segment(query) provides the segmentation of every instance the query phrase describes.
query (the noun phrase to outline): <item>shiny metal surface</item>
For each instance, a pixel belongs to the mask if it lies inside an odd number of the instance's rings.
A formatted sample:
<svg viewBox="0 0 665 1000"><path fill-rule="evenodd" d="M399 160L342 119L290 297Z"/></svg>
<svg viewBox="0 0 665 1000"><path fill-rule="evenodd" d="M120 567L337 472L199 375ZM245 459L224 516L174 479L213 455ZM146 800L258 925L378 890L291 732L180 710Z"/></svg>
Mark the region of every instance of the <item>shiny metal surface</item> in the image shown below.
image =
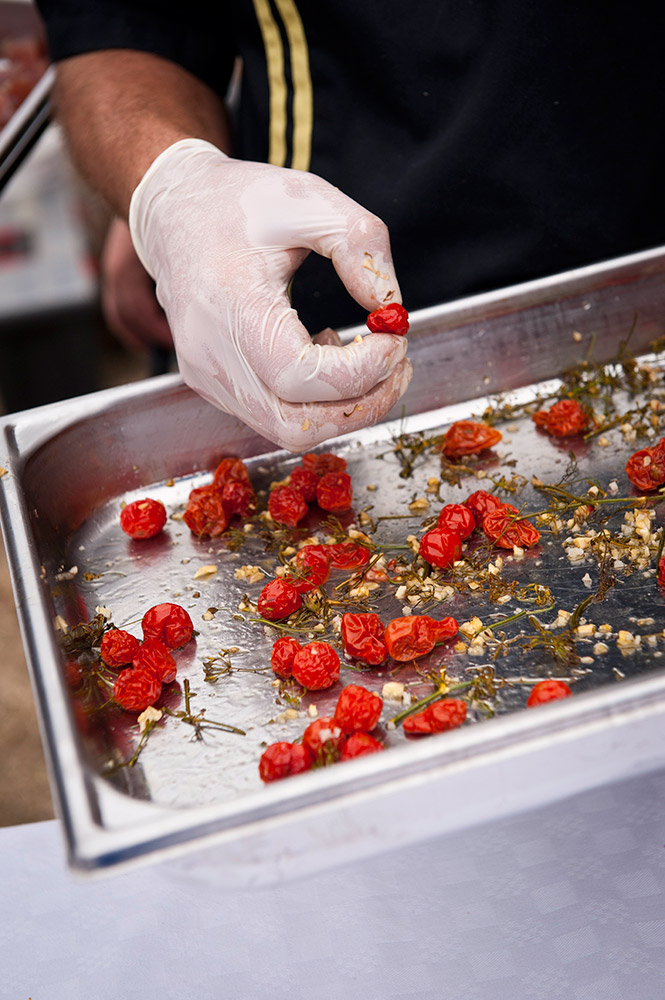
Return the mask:
<svg viewBox="0 0 665 1000"><path fill-rule="evenodd" d="M275 559L257 530L234 552L219 542L197 542L178 518L191 488L207 481L221 456L234 453L246 460L255 485L266 489L298 462L196 397L172 375L5 417L0 424L0 513L58 810L63 820L71 864L79 871L99 871L186 849L193 870L198 858L212 858L220 879L248 883L285 877L534 805L662 764L665 705L663 602L651 576L636 572L622 580L587 618L656 636L629 656L613 648L576 676L576 697L534 713L522 711L525 691L518 684L499 692L497 717L473 711L470 726L429 741L408 744L399 730L382 730L390 752L263 788L256 770L263 742L298 738L310 718L305 714L284 721L268 665L273 637L237 607L245 592L255 599L261 586L236 579L235 570L244 564L261 565L270 574ZM395 434L443 428L455 419L479 414L490 396L511 391L512 401L531 398L539 385L585 357L593 337L597 359L611 359L632 327L631 350L644 351L665 332L665 250L657 250L413 314L409 350L416 371L412 385L392 421L325 445L346 457L354 485L354 512L371 505L378 547L400 546L439 505L408 520L408 504L440 470L437 456L417 463L412 478L401 479L392 447ZM72 626L106 605L118 626L136 622L148 605L175 600L189 609L199 635L178 657L180 685L190 682L195 711L245 730L246 735L207 731L203 740L192 739L192 728L174 718L149 738L135 767L117 767L137 746L136 726L82 719L63 679L63 660L53 623L58 614ZM597 573L592 560L571 568L556 535L505 569L517 579L548 582L559 606L571 611L590 591L581 577ZM566 447L543 441L524 418L505 430L495 470L557 482L569 462ZM149 543L130 542L118 529L119 503L148 494L163 500L172 517L164 534ZM631 448L618 429L610 432L612 448L577 448L577 476L627 486L622 470ZM456 594L429 612L459 619L519 612L515 599L499 608L469 594ZM445 663L452 679L469 677L468 670L491 662L445 651L436 655L429 666ZM203 663L232 646L232 672L206 682ZM498 673L514 679L525 674L525 658L515 650L493 663ZM339 689L304 698L300 711L314 701L322 716L333 706ZM400 613L401 605L388 593L378 599L383 620ZM542 509L542 499L526 484L518 499L529 510ZM442 501L461 501L474 486L444 486ZM389 675L361 674L360 682L379 689ZM548 672L552 667L535 653L528 670ZM398 678L425 692L416 675L402 670ZM195 579L196 568L216 564L215 576ZM523 626L522 620L505 630L513 638ZM359 675L346 669L343 680L359 682ZM182 690L174 695L174 707L182 708Z"/></svg>

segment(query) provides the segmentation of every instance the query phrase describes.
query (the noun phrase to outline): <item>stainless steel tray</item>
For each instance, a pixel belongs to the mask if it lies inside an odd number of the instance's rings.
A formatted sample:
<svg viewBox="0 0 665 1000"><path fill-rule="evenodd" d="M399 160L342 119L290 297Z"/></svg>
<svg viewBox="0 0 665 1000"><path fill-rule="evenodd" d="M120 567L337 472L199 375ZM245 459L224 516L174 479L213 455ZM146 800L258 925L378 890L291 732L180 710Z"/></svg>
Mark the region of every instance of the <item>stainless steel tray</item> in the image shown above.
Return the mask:
<svg viewBox="0 0 665 1000"><path fill-rule="evenodd" d="M261 587L236 580L234 569L249 562L271 571L275 559L257 530L235 551L221 542L197 542L177 517L192 487L206 481L223 454L243 457L259 489L286 475L299 457L278 451L236 421L200 400L174 376L165 376L3 418L0 422L0 514L53 789L73 869L96 874L175 853L189 872L203 870L226 884L264 882L297 875L530 807L664 765L663 600L650 573L625 574L603 602L586 611L588 619L652 636L633 653L612 650L575 674L575 697L534 711L522 711L526 689L515 682L499 692L494 718L478 708L463 729L421 742L406 742L400 730L382 729L389 751L264 787L256 774L262 743L298 737L309 720L305 707L313 701L322 715L334 704L339 688L303 699L298 717L288 720L268 667L272 636L237 607L245 592L255 599ZM645 352L665 331L665 250L658 249L413 314L409 350L416 371L408 393L388 422L325 445L346 457L355 487L354 513L371 506L378 547L403 546L407 533L418 534L424 517L484 484L470 479L441 486L441 500L408 520L409 504L441 470L433 452L416 461L411 477L402 479L394 447L396 437L443 428L455 419L479 414L496 393L517 404L557 385L549 381L594 350L596 360L611 360L630 330L632 352ZM91 618L99 605L110 608L116 626L135 621L150 604L173 599L189 608L199 635L179 656L179 682L189 681L196 712L243 729L246 736L209 730L194 740L191 727L172 718L147 741L134 767L117 766L134 752L139 735L133 722L82 714L64 679L64 658L54 623L59 616L71 626ZM557 483L570 461L566 447L544 439L527 418L511 422L484 473L524 477L519 503L534 511L544 504L528 483L532 474ZM570 567L557 535L505 569L517 579L547 582L561 608L571 610L590 592L581 577L596 574L593 561ZM120 502L148 494L163 499L172 517L164 534L149 543L130 542L118 529ZM634 448L617 429L609 432L612 448L575 447L579 480L618 481L625 496L624 461ZM478 596L457 593L444 603L416 608L465 621L478 614L487 625L529 608L515 599L499 607ZM431 670L445 662L451 679L465 679L485 665L517 682L525 672L525 657L470 657L446 648L431 659ZM205 679L204 666L232 646L232 670L213 683ZM346 668L342 678L380 689L389 671L358 674ZM527 662L531 677L553 672L542 651ZM377 599L385 620L401 610L388 592ZM417 672L398 673L416 694L429 690ZM194 578L198 566L217 564L214 577ZM519 635L524 617L503 628L508 639ZM182 708L182 689L173 693L173 706ZM383 723L400 709L386 704Z"/></svg>

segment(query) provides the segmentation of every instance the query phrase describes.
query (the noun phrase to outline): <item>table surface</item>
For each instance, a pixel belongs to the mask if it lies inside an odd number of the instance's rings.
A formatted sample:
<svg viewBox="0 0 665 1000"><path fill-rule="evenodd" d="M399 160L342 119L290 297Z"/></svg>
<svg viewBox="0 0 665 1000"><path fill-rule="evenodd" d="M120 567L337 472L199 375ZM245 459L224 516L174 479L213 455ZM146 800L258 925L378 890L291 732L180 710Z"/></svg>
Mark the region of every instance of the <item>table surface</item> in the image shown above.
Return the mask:
<svg viewBox="0 0 665 1000"><path fill-rule="evenodd" d="M351 865L269 887L230 891L172 861L89 881L68 872L58 821L0 829L0 996L9 1000L116 1000L120 997L277 1000L289 998L388 1000L407 998L491 1000L662 1000L665 980L665 771L602 787L544 808Z"/></svg>

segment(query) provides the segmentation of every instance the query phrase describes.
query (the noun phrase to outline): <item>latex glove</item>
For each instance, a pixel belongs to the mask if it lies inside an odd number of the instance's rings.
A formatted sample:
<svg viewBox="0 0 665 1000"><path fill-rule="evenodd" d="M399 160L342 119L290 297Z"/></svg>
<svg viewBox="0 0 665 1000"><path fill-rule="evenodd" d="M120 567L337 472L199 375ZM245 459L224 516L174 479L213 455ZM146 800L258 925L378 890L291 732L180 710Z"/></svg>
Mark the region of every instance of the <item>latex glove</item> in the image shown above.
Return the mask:
<svg viewBox="0 0 665 1000"><path fill-rule="evenodd" d="M377 422L392 408L406 388L412 374L404 337L375 333L347 346L313 342L290 304L287 291L290 280L311 249L331 258L348 291L369 312L387 301L401 301L391 259L387 229L380 220L316 175L263 164L234 160L203 140L185 139L169 147L153 163L132 195L129 217L131 235L140 260L156 282L157 297L165 312L173 337L181 375L187 384L208 401L243 420L272 442L293 451L305 450L327 439Z"/></svg>

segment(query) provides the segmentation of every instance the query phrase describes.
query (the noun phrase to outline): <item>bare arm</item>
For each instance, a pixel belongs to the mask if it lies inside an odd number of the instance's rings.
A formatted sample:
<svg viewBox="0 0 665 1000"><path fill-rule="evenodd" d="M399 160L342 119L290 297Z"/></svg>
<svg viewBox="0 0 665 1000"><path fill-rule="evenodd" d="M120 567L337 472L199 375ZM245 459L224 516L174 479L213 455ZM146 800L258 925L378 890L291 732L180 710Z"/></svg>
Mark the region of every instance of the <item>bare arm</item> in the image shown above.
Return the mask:
<svg viewBox="0 0 665 1000"><path fill-rule="evenodd" d="M160 57L131 50L107 50L73 57L57 64L55 99L57 117L64 129L72 156L82 175L93 188L100 193L119 216L126 220L131 194L154 159L172 143L185 138L203 138L226 152L230 152L230 131L223 102L210 88L184 69Z"/></svg>

